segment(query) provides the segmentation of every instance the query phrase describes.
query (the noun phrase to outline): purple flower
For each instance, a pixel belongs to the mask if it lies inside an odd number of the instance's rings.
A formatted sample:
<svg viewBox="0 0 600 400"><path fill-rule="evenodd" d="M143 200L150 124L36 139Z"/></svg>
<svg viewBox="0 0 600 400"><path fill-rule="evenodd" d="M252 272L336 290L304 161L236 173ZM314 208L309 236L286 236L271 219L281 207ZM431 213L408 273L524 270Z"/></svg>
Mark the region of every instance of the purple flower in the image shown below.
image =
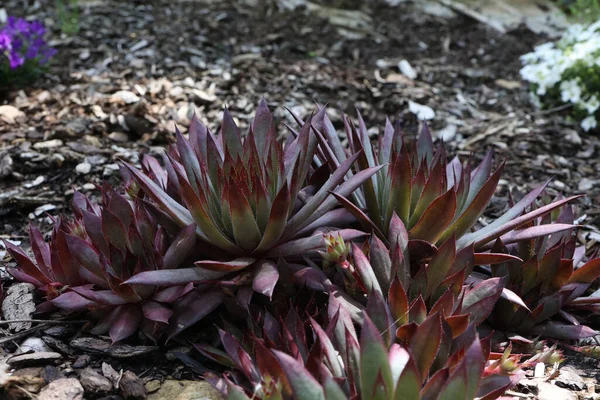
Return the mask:
<svg viewBox="0 0 600 400"><path fill-rule="evenodd" d="M11 37L5 32L0 32L0 50L10 50L11 48Z"/></svg>
<svg viewBox="0 0 600 400"><path fill-rule="evenodd" d="M29 22L22 18L16 18L11 16L8 19L6 27L0 31L0 50L6 53L11 69L20 68L28 59L41 65L48 62L50 58L56 54L56 50L49 47L43 37L46 31L42 23L38 21ZM0 53L0 62L2 62L2 53Z"/></svg>
<svg viewBox="0 0 600 400"><path fill-rule="evenodd" d="M19 53L15 51L11 51L9 54L9 60L10 68L13 69L17 68L23 65L25 60L24 59Z"/></svg>

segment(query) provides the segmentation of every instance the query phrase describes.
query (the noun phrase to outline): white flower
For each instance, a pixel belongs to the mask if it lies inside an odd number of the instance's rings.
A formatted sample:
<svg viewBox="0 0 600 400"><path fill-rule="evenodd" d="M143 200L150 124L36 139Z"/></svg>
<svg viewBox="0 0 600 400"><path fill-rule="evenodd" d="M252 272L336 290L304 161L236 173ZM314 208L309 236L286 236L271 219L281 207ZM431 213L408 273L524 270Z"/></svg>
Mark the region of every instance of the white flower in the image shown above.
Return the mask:
<svg viewBox="0 0 600 400"><path fill-rule="evenodd" d="M582 129L587 132L588 131L597 127L597 122L594 116L590 116L581 121L581 125Z"/></svg>
<svg viewBox="0 0 600 400"><path fill-rule="evenodd" d="M600 100L594 95L592 95L587 101L583 103L584 108L587 110L588 114L594 114L600 107Z"/></svg>
<svg viewBox="0 0 600 400"><path fill-rule="evenodd" d="M572 79L570 80L561 82L560 86L561 94L561 98L564 103L568 102L577 103L581 99L581 95L582 91L576 79Z"/></svg>

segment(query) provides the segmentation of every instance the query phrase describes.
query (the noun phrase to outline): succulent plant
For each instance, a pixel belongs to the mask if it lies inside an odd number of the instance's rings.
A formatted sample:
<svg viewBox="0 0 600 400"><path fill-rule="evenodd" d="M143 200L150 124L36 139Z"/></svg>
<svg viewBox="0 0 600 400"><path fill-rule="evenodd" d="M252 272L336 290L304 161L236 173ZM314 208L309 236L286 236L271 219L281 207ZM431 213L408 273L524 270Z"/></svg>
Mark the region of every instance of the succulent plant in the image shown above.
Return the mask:
<svg viewBox="0 0 600 400"><path fill-rule="evenodd" d="M566 340L573 340L597 335L600 333L589 328L577 314L584 310L593 311L600 306L600 298L593 296L583 296L600 274L600 258L592 258L584 263L585 247L576 248L576 239L572 233L567 231L546 236L511 240L512 244L506 245L500 238L496 241L490 251L494 253L511 255L513 258L488 267L489 276L507 276L507 286L523 300L527 307L516 307L503 299L499 301L489 319L492 327L514 333L533 335ZM569 205L554 219L561 223L573 223L573 212ZM530 223L531 228L544 229L554 222L552 217L549 213L541 220Z"/></svg>
<svg viewBox="0 0 600 400"><path fill-rule="evenodd" d="M220 136L214 135L196 119L191 123L188 140L178 131L176 146L171 147L164 159L164 170L155 159L147 158L144 173L127 164L129 173L150 200L145 203L165 224L183 227L195 223L198 241L205 253L202 260L196 262L195 267L175 270L146 271L133 277L127 283L169 285L203 281L215 277L215 273L222 275L235 273L237 282L250 283L256 292L270 297L279 278L275 261L281 257L295 257L324 247L323 229L339 221L338 201L329 193L333 191L339 196L348 196L382 167L370 168L348 179L344 178L359 155L351 156L334 170L325 165L318 169L313 163L319 142L310 127L323 120L324 110L309 118L295 138L284 144L277 141L274 121L263 99L258 107L247 136L243 138L231 115L225 109ZM365 235L362 231L342 229L333 231L348 240Z"/></svg>
<svg viewBox="0 0 600 400"><path fill-rule="evenodd" d="M455 234L458 251L472 244L476 251L491 241L512 231L519 230L528 223L548 213L575 198L564 199L524 214L525 209L542 193L547 183L535 189L500 217L481 229L473 229L495 192L505 164L501 164L494 172L492 153L488 153L477 167L473 168L470 162L464 165L457 157L448 163L443 145L435 149L429 129L425 124L417 140L411 144L407 143L398 123L394 128L388 119L377 147L372 144L364 121L359 112L357 128L347 116L343 118L349 150L344 148L331 122L325 114L321 132L317 131L322 151L330 165L335 166L346 161L349 154L359 154L356 163L356 174L377 167L383 167L383 171L367 180L364 185L345 199L340 195L335 195L341 203L361 221L366 231L375 233L384 241L388 237L392 215L397 214L407 228L410 239L423 240L439 246ZM531 229L519 234L533 237L550 233ZM570 229L564 224L556 224L551 227L556 231Z"/></svg>
<svg viewBox="0 0 600 400"><path fill-rule="evenodd" d="M181 285L163 289L148 286L130 285L124 283L128 278L141 271L178 267L192 253L196 240L194 224L181 230L176 237L170 236L163 227L159 226L143 207L141 201L131 201L105 185L101 206L94 205L79 192L75 192L73 204L76 219L72 222L56 221L49 244L45 242L43 236L36 227L30 226L30 238L35 261L14 245L6 242L7 250L17 262L17 268L8 270L16 279L33 284L44 292L47 300L38 310L43 311L52 306L68 311L93 310L102 317L93 330L98 333L109 333L114 342L134 334L139 328L151 338L155 340L173 313L169 305L193 289L193 284Z"/></svg>
<svg viewBox="0 0 600 400"><path fill-rule="evenodd" d="M196 345L202 354L230 369L222 378L210 373L206 378L231 399L377 399L472 399L478 397L485 399L497 398L521 377L516 364L517 359L509 353L494 355L489 352L489 341L478 339L473 329L463 336L460 346L452 350L452 357L434 374L429 373L439 347L435 342L437 333L443 330L439 312L427 319L409 341L407 348L396 343L388 344L381 338L382 333L368 315L364 317L359 340L355 328L341 309L324 329L313 317L304 321L295 310L279 321L266 313L262 321L258 320L251 331L239 338L228 332L221 331L221 339L225 351L202 345ZM335 332L343 332L339 338Z"/></svg>

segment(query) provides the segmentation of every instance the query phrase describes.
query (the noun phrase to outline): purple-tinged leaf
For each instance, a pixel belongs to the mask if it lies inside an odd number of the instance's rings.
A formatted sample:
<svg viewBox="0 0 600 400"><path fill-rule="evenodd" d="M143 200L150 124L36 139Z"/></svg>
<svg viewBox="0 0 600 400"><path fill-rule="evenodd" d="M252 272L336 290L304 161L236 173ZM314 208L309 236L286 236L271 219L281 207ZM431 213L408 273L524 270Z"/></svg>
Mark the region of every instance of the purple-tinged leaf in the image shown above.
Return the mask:
<svg viewBox="0 0 600 400"><path fill-rule="evenodd" d="M71 253L78 262L86 269L93 274L102 279L104 279L104 268L100 260L98 252L87 242L79 237L67 234L66 239L67 244Z"/></svg>
<svg viewBox="0 0 600 400"><path fill-rule="evenodd" d="M163 289L154 293L152 297L153 300L164 303L171 303L183 296L193 289L193 283L189 283L185 285L174 286Z"/></svg>
<svg viewBox="0 0 600 400"><path fill-rule="evenodd" d="M595 259L591 260L579 268L575 270L567 282L568 283L591 283L600 276L600 257Z"/></svg>
<svg viewBox="0 0 600 400"><path fill-rule="evenodd" d="M547 224L535 226L518 230L512 231L500 237L500 238L504 244L509 244L540 237L548 236L560 232L576 228L576 225L560 224L555 223L553 224Z"/></svg>
<svg viewBox="0 0 600 400"><path fill-rule="evenodd" d="M533 335L538 335L560 340L577 340L594 336L599 335L600 332L592 329L585 325L570 325L550 321L534 326L529 333Z"/></svg>
<svg viewBox="0 0 600 400"><path fill-rule="evenodd" d="M552 203L534 210L518 217L523 211L535 198L525 205L524 200L529 200L532 194L538 193L537 189L528 195L499 218L487 226L475 232L464 235L457 243L457 247L461 249L473 243L476 249L515 229L551 212L555 209L582 196L573 196L562 200L556 201ZM516 211L521 211L514 216ZM507 216L512 217L507 220Z"/></svg>
<svg viewBox="0 0 600 400"><path fill-rule="evenodd" d="M287 223L284 233L285 236L290 236L303 227L306 226L306 222L324 202L329 195L329 193L337 187L342 181L352 165L360 155L360 153L356 153L343 162L340 166L331 176L327 181L308 201Z"/></svg>
<svg viewBox="0 0 600 400"><path fill-rule="evenodd" d="M134 305L122 305L115 309L115 319L109 330L109 334L113 343L117 342L130 336L136 332L142 321L142 313L139 305Z"/></svg>
<svg viewBox="0 0 600 400"><path fill-rule="evenodd" d="M161 286L170 286L183 285L194 282L199 282L211 280L219 278L232 271L213 271L200 267L195 268L185 268L170 270L144 271L133 276L123 283L128 284L154 285Z"/></svg>
<svg viewBox="0 0 600 400"><path fill-rule="evenodd" d="M199 294L192 292L188 293L183 299L189 301L183 301L175 306L173 315L168 330L168 339L172 338L185 329L191 326L202 319L217 308L223 302L224 298L223 292L219 289L212 290Z"/></svg>
<svg viewBox="0 0 600 400"><path fill-rule="evenodd" d="M255 273L252 284L252 288L257 292L271 298L276 284L277 284L279 277L279 273L276 265L274 262L266 260L260 260L257 264Z"/></svg>
<svg viewBox="0 0 600 400"><path fill-rule="evenodd" d="M312 236L294 240L284 243L270 250L266 255L268 257L282 257L296 255L311 251L322 249L325 245L324 237L323 233L317 233ZM343 229L330 232L327 233L336 236L340 235L344 241L350 241L368 235L364 232L352 229Z"/></svg>
<svg viewBox="0 0 600 400"><path fill-rule="evenodd" d="M257 253L267 251L275 245L281 238L286 227L288 210L290 206L291 198L288 184L284 184L281 188L273 201L268 220L262 239L255 251Z"/></svg>
<svg viewBox="0 0 600 400"><path fill-rule="evenodd" d="M193 249L196 243L196 224L191 224L182 230L174 240L163 257L163 269L174 269L180 266L181 264Z"/></svg>
<svg viewBox="0 0 600 400"><path fill-rule="evenodd" d="M96 303L103 305L111 305L111 306L127 304L128 300L122 297L110 290L91 290L90 288L83 286L70 288L71 290L79 295L88 299Z"/></svg>
<svg viewBox="0 0 600 400"><path fill-rule="evenodd" d="M474 253L474 265L492 265L497 264L514 261L523 262L521 258L513 255L501 253Z"/></svg>
<svg viewBox="0 0 600 400"><path fill-rule="evenodd" d="M360 248L355 243L351 243L354 266L358 272L360 276L367 295L370 296L373 291L381 297L383 297L383 293L378 281L375 275L372 267L367 258Z"/></svg>
<svg viewBox="0 0 600 400"><path fill-rule="evenodd" d="M294 398L298 400L325 400L325 395L322 387L319 383L306 369L303 364L289 355L277 350L273 350L273 353L277 359L288 380L293 391Z"/></svg>
<svg viewBox="0 0 600 400"><path fill-rule="evenodd" d="M443 194L436 199L426 208L421 217L414 227L409 232L410 239L418 239L434 243L438 240L444 231L452 221L456 208L456 194L452 189Z"/></svg>
<svg viewBox="0 0 600 400"><path fill-rule="evenodd" d="M501 294L504 286L502 278L490 278L478 284L473 288L467 291L463 299L462 308L462 314L472 313L472 322L477 325L487 318Z"/></svg>
<svg viewBox="0 0 600 400"><path fill-rule="evenodd" d="M145 318L155 322L159 322L167 324L169 319L173 313L170 309L154 301L147 301L142 304L142 311Z"/></svg>
<svg viewBox="0 0 600 400"><path fill-rule="evenodd" d="M422 382L425 382L429 375L429 371L440 346L442 335L442 329L441 318L439 314L434 314L426 319L418 327L410 344L411 353L414 358L421 377Z"/></svg>
<svg viewBox="0 0 600 400"><path fill-rule="evenodd" d="M55 298L51 300L52 304L61 309L68 311L79 311L88 309L88 307L93 306L98 304L82 296L77 293L70 291L71 292L66 292Z"/></svg>

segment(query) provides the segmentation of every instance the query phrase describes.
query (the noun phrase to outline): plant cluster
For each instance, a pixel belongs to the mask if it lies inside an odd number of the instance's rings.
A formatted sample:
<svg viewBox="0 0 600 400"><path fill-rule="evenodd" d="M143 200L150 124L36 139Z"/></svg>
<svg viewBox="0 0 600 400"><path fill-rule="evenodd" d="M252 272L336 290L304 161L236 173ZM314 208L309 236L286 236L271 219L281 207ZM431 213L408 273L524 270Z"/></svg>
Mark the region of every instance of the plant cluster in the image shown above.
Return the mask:
<svg viewBox="0 0 600 400"><path fill-rule="evenodd" d="M37 311L91 312L97 333L108 333L115 342L139 332L155 341L168 340L197 324L219 327L220 345L197 343L200 353L226 371L206 377L232 399L344 398L381 399L495 399L519 379L520 356L510 355L510 344L501 352L492 351L492 331L569 340L598 334L585 325L585 313L598 307L598 297L587 297L591 284L600 274L600 259L585 260L585 251L575 245L573 215L569 203L577 198L541 199L547 182L513 202L501 216L483 226L479 221L496 190L504 164L494 169L491 152L477 165L454 158L449 163L443 146L436 147L426 126L414 142L388 121L375 145L360 114L357 123L344 116L345 138L339 135L322 106L306 120L292 114L296 126L287 126L288 137L279 141L275 121L262 100L246 135L242 135L227 109L217 135L194 118L187 138L177 130L177 139L160 160L146 156L140 169L123 163L123 193L104 185L100 204L94 204L78 192L73 199L74 220L58 219L47 243L38 229L31 227L32 258L11 243L6 244L18 267L9 271L19 280L34 284L46 298ZM536 356L556 360L554 349L531 349Z"/></svg>
<svg viewBox="0 0 600 400"><path fill-rule="evenodd" d="M539 107L566 105L573 107L573 115L580 123L583 130L588 131L596 128L600 103L600 22L596 22L588 26L577 24L571 25L560 40L556 43L550 42L537 46L533 52L523 55L521 59L524 65L520 72L523 79L531 83L531 95L533 103Z"/></svg>
<svg viewBox="0 0 600 400"><path fill-rule="evenodd" d="M56 53L56 50L48 45L44 37L46 33L46 29L42 23L38 21L28 21L24 19L11 16L8 19L6 26L0 31L0 83L2 86L15 85L19 85L27 82L27 80L37 77L43 70L46 65Z"/></svg>

